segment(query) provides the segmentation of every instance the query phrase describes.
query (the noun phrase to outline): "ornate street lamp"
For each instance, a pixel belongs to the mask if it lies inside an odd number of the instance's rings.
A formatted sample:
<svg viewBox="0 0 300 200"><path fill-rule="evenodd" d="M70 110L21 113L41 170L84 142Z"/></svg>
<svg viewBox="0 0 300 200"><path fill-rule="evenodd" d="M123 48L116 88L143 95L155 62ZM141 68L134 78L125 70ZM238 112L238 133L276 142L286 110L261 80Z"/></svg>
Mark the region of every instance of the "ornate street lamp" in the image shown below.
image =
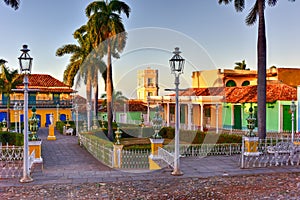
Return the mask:
<svg viewBox="0 0 300 200"><path fill-rule="evenodd" d="M34 180L30 177L29 170L28 153L29 155L28 146L28 83L29 85L28 78L28 74L30 74L31 73L32 61L33 60L28 53L31 50L29 50L27 45L23 45L23 47L21 50L22 54L19 58L20 70L24 75L24 81L23 79L24 87L24 136L24 147L23 172L23 176L20 181L20 182L24 183L33 181Z"/></svg>
<svg viewBox="0 0 300 200"><path fill-rule="evenodd" d="M22 130L21 125L22 127L21 120L21 116L22 104L20 103L18 107L17 105L17 107L19 114L19 133L22 133L22 131L21 128Z"/></svg>
<svg viewBox="0 0 300 200"><path fill-rule="evenodd" d="M181 175L183 174L180 169L180 164L179 145L179 125L180 121L179 116L179 105L178 101L179 91L179 83L180 85L179 78L180 74L184 73L183 72L185 60L180 55L181 52L180 52L178 47L176 47L174 53L173 51L174 55L169 61L171 70L171 73L175 75L175 83L174 81L175 87L176 96L175 109L175 146L174 165L174 170L172 173L172 175Z"/></svg>
<svg viewBox="0 0 300 200"><path fill-rule="evenodd" d="M294 120L294 114L296 110L296 105L293 99L292 102L290 106L291 114L292 112L291 116L292 126L292 130L291 141L294 142L294 122L295 118Z"/></svg>
<svg viewBox="0 0 300 200"><path fill-rule="evenodd" d="M152 124L155 134L151 137L155 139L160 139L162 138L159 133L160 129L161 131L163 121L160 115L159 109L159 105L158 107L157 105L155 115L153 119L152 120Z"/></svg>

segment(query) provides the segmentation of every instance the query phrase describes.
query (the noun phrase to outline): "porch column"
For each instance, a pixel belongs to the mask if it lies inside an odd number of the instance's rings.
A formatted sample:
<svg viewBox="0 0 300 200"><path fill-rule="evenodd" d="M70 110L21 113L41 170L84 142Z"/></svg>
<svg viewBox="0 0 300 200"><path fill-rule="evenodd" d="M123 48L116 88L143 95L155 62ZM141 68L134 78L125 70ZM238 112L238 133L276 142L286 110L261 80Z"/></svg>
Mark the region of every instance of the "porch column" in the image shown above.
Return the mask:
<svg viewBox="0 0 300 200"><path fill-rule="evenodd" d="M220 105L216 104L216 134L220 133L219 132L219 106Z"/></svg>
<svg viewBox="0 0 300 200"><path fill-rule="evenodd" d="M203 109L204 111L203 106L204 106L201 102L200 105L201 106L200 109L200 131L201 131L205 130L203 128Z"/></svg>
<svg viewBox="0 0 300 200"><path fill-rule="evenodd" d="M188 106L188 130L192 130L192 108L193 108L192 104L189 103Z"/></svg>

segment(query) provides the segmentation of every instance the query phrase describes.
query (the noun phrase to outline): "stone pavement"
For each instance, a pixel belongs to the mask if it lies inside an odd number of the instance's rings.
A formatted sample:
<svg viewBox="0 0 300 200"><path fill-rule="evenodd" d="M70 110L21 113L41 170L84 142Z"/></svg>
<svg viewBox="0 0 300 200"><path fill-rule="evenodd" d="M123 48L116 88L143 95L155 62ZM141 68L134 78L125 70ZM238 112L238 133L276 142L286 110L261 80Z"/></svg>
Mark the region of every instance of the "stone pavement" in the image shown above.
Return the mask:
<svg viewBox="0 0 300 200"><path fill-rule="evenodd" d="M214 156L194 158L181 158L180 163L180 168L185 175L179 176L171 176L171 169L163 169L154 171L144 170L129 170L125 171L112 169L104 165L92 156L83 148L78 145L78 138L75 136L66 136L57 132L55 133L57 140L55 141L47 141L48 129L46 128L41 128L38 133L39 138L43 139L42 146L42 151L43 165L39 164L33 169L32 177L34 181L30 183L26 183L26 185L60 184L100 183L104 183L120 181L134 181L168 179L193 178L200 178L243 175L275 173L282 172L300 172L299 166L287 166L247 169L240 169L239 164L239 155L233 156ZM17 179L4 179L0 180L1 187L18 186L24 185L24 183L19 183L19 178Z"/></svg>

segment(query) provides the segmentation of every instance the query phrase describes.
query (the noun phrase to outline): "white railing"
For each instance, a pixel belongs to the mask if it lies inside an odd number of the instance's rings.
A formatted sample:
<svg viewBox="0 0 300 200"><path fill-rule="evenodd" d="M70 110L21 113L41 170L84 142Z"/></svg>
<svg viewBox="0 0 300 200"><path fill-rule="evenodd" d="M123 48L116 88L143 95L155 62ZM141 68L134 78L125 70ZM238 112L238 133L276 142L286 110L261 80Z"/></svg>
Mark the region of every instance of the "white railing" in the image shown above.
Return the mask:
<svg viewBox="0 0 300 200"><path fill-rule="evenodd" d="M243 145L241 157L241 168L265 167L273 166L292 165L300 165L300 147L299 142L300 142L299 138L295 139L293 143L290 138L283 138L285 137L275 138L271 137L264 139L259 139L258 142L257 149L249 149L244 145ZM256 152L258 153L255 155L247 155L247 152ZM243 143L245 143L244 138L243 139Z"/></svg>
<svg viewBox="0 0 300 200"><path fill-rule="evenodd" d="M174 168L174 154L171 153L164 149L160 147L158 147L158 157L162 159L167 163Z"/></svg>
<svg viewBox="0 0 300 200"><path fill-rule="evenodd" d="M13 178L20 177L22 176L23 162L23 147L21 146L7 146L9 145L4 146L0 145L0 167L1 165L0 172L0 178Z"/></svg>
<svg viewBox="0 0 300 200"><path fill-rule="evenodd" d="M186 144L180 144L180 148L179 151L181 156L188 157L198 157L209 156L222 155L226 155L228 156L236 154L240 154L242 150L242 143L231 143L225 144L227 143L223 144L200 144L196 145L194 144L190 144L184 145ZM171 153L174 152L174 146L172 145L166 145L168 146L164 146L164 149Z"/></svg>
<svg viewBox="0 0 300 200"><path fill-rule="evenodd" d="M28 164L29 168L29 172L33 171L32 170L32 167L34 163L35 159L35 150L33 150L31 154L29 156L28 162L29 166Z"/></svg>
<svg viewBox="0 0 300 200"><path fill-rule="evenodd" d="M90 154L91 154L97 159L108 166L113 167L113 149L105 146L105 145L101 143L96 140L92 140L91 138L86 137L86 135L84 134L79 134L79 141L80 145L85 147Z"/></svg>

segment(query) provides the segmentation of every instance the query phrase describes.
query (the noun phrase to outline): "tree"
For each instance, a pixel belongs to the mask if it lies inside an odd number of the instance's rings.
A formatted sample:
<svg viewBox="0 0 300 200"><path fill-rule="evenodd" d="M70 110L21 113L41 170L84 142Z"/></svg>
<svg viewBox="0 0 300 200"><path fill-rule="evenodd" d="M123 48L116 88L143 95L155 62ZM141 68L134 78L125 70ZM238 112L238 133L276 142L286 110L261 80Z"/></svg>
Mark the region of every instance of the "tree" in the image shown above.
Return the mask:
<svg viewBox="0 0 300 200"><path fill-rule="evenodd" d="M236 62L235 65L237 65L233 68L236 70L249 70L247 69L246 68L246 64L244 59L242 62Z"/></svg>
<svg viewBox="0 0 300 200"><path fill-rule="evenodd" d="M248 26L255 25L258 16L258 29L257 52L257 62L258 80L257 84L258 84L257 88L258 104L258 132L260 140L266 138L266 76L267 54L266 40L265 21L265 14L264 12L266 4L266 0L256 0L254 4L246 18L246 23ZM237 12L242 12L245 7L245 0L234 0L234 6ZM227 4L233 1L233 0L218 0L218 4ZM278 0L268 0L268 6L275 6ZM288 0L293 2L296 0Z"/></svg>
<svg viewBox="0 0 300 200"><path fill-rule="evenodd" d="M121 52L124 48L126 43L127 35L125 28L122 22L121 13L124 13L128 19L130 11L130 7L124 2L116 0L109 1L96 1L89 4L86 9L86 15L88 18L88 23L89 31L92 43L95 49L97 48L102 50L107 55L106 72L106 82L107 104L108 131L108 137L112 142L113 138L113 126L112 128L113 114L112 112L113 108L113 90L112 67L112 56L118 59L119 55L118 52Z"/></svg>
<svg viewBox="0 0 300 200"><path fill-rule="evenodd" d="M11 90L16 89L17 85L21 84L22 83L22 79L19 77L21 76L18 72L18 70L9 70L5 65L6 61L2 59L0 59L1 72L0 79L0 91L2 94L2 100L3 102L3 97L6 96L7 118L7 127L10 128L10 94L11 94L14 92Z"/></svg>
<svg viewBox="0 0 300 200"><path fill-rule="evenodd" d="M122 92L120 91L114 91L113 94L113 120L116 120L116 114L117 106L120 105L124 105L124 104L128 99L127 97L123 96ZM105 107L107 107L107 94L102 94L101 97L102 99L106 99L104 100L102 105Z"/></svg>
<svg viewBox="0 0 300 200"><path fill-rule="evenodd" d="M4 0L5 3L15 9L15 10L19 8L20 2L20 0Z"/></svg>
<svg viewBox="0 0 300 200"><path fill-rule="evenodd" d="M57 50L56 53L57 56L62 56L66 54L71 54L70 62L65 71L64 72L64 83L70 86L74 86L74 79L78 73L77 79L76 86L79 86L82 79L86 85L87 105L90 105L91 103L92 86L98 89L98 74L99 72L103 74L105 73L105 64L99 56L94 52L87 33L87 29L86 25L84 25L78 29L74 33L74 37L77 41L79 45L71 44L65 45ZM94 105L95 111L97 111L98 91L95 88L95 100ZM88 127L90 127L90 109L87 109ZM97 115L97 112L94 113Z"/></svg>

